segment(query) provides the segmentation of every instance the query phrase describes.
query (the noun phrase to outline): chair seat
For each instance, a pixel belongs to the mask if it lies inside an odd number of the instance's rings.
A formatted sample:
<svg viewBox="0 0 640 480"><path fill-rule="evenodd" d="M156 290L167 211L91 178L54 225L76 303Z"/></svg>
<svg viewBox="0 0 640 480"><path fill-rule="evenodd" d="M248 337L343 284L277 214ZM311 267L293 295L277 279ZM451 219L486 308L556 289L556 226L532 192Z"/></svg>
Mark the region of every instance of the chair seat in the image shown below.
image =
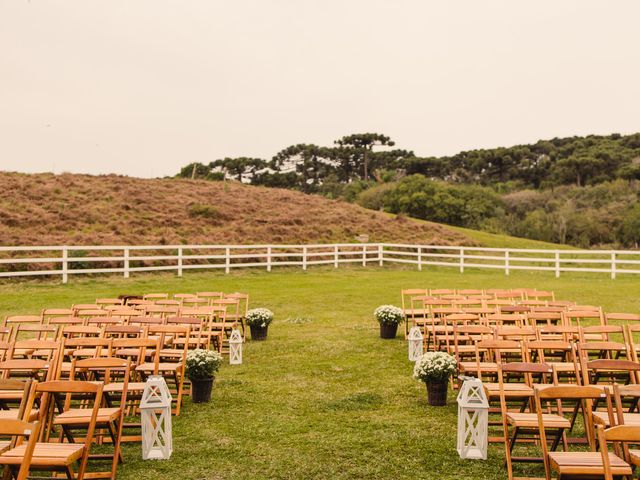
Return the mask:
<svg viewBox="0 0 640 480"><path fill-rule="evenodd" d="M92 409L70 409L55 417L54 424L59 425L76 425L78 424L83 425L89 423L91 418L92 413ZM99 423L103 423L112 422L118 419L120 415L120 408L99 408L96 420Z"/></svg>
<svg viewBox="0 0 640 480"><path fill-rule="evenodd" d="M601 452L550 452L549 455L550 462L553 469L564 475L604 475L604 470ZM609 459L613 475L631 475L632 471L631 467L619 457L613 453L609 451Z"/></svg>
<svg viewBox="0 0 640 480"><path fill-rule="evenodd" d="M509 424L515 427L526 428L539 428L538 417L536 413L529 413L509 412L505 415ZM542 414L543 423L546 428L571 428L571 422L562 416L554 414Z"/></svg>
<svg viewBox="0 0 640 480"><path fill-rule="evenodd" d="M595 423L609 428L610 424L608 413L603 411L593 412L593 419ZM623 423L626 425L636 426L640 426L640 413L623 413Z"/></svg>
<svg viewBox="0 0 640 480"><path fill-rule="evenodd" d="M637 466L640 465L640 450L636 449L630 449L629 452L630 460L632 464Z"/></svg>
<svg viewBox="0 0 640 480"><path fill-rule="evenodd" d="M170 372L178 371L182 368L180 363L161 363L157 366L159 371ZM136 371L153 372L156 366L152 363L144 363L136 367Z"/></svg>
<svg viewBox="0 0 640 480"><path fill-rule="evenodd" d="M64 467L70 465L80 458L84 451L84 444L40 443L36 443L32 458L31 465L36 466L53 466ZM16 447L5 452L0 455L0 464L17 465L22 464L26 449L26 444L24 443Z"/></svg>
<svg viewBox="0 0 640 480"><path fill-rule="evenodd" d="M7 450L10 446L10 441L0 441L0 453L1 453Z"/></svg>

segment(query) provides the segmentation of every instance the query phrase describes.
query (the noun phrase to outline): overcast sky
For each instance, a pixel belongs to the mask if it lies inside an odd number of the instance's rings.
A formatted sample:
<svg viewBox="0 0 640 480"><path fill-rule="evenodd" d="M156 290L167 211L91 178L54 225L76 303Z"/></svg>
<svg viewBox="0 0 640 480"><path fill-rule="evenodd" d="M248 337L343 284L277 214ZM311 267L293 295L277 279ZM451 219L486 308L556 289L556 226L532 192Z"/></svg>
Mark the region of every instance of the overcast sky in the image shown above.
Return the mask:
<svg viewBox="0 0 640 480"><path fill-rule="evenodd" d="M560 136L640 131L640 1L533 0L529 1L289 0L223 1L205 0L58 0L0 0L0 170L106 173L151 177L175 174L184 165L193 161L207 162L227 156L254 156L268 158L284 147L301 142L328 145L345 134L372 131L390 135L398 145L424 156L450 154L466 149L511 145Z"/></svg>

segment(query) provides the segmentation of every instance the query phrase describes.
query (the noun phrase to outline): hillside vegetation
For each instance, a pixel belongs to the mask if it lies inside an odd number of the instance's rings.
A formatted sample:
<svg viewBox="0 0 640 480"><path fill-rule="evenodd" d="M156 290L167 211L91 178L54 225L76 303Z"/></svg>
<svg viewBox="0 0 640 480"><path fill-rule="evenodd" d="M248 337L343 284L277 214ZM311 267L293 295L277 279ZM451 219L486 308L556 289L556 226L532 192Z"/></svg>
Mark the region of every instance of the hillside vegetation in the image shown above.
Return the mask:
<svg viewBox="0 0 640 480"><path fill-rule="evenodd" d="M376 133L347 135L335 141L333 147L304 144L292 145L275 154L271 160L242 157L217 160L207 164L191 164L183 168L178 176L218 180L226 177L258 185L292 189L358 203L366 208L404 214L431 221L536 240L585 247L637 248L640 241L640 133L625 136L618 134L560 138L539 141L533 144L466 151L447 157L421 157L408 150L398 149L392 138Z"/></svg>
<svg viewBox="0 0 640 480"><path fill-rule="evenodd" d="M371 242L386 241L470 245L477 243L464 234L436 224L415 221L401 217L393 217L338 200L331 200L318 196L309 196L298 192L243 185L238 182L214 182L171 179L141 179L112 175L107 176L0 173L0 245L65 245L180 244L243 244L278 243L353 242L358 235L368 235Z"/></svg>

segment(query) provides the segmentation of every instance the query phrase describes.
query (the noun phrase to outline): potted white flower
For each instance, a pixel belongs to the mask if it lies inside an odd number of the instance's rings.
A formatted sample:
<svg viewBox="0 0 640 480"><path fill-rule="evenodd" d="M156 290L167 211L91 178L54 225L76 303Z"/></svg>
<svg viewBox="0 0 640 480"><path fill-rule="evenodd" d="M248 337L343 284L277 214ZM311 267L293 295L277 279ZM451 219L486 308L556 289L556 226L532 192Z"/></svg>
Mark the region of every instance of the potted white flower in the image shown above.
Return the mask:
<svg viewBox="0 0 640 480"><path fill-rule="evenodd" d="M250 328L252 340L266 340L268 331L268 326L273 320L274 315L271 310L264 308L256 308L248 311L246 317L246 321Z"/></svg>
<svg viewBox="0 0 640 480"><path fill-rule="evenodd" d="M200 403L209 402L211 398L211 394L216 372L218 371L223 361L222 355L216 351L200 349L196 349L188 352L186 360L186 375L191 382L191 394L193 403Z"/></svg>
<svg viewBox="0 0 640 480"><path fill-rule="evenodd" d="M374 311L374 315L380 326L380 337L384 339L392 339L396 337L398 325L404 321L404 315L402 309L396 306L390 305L381 305Z"/></svg>
<svg viewBox="0 0 640 480"><path fill-rule="evenodd" d="M426 384L429 404L433 406L442 406L446 405L447 392L449 379L457 371L457 363L455 357L444 352L427 352L415 363L413 375L415 379L422 381Z"/></svg>

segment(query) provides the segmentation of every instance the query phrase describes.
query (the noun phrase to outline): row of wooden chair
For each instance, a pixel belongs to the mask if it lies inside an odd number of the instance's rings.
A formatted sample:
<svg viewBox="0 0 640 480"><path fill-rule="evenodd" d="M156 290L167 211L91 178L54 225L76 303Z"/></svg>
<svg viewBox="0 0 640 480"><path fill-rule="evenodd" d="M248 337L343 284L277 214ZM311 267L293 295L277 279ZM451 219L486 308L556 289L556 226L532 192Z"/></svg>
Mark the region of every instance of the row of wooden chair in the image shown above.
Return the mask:
<svg viewBox="0 0 640 480"><path fill-rule="evenodd" d="M68 479L98 478L115 479L118 465L122 462L121 443L125 411L127 407L128 383L130 368L129 360L118 358L91 358L87 359L73 359L69 380L48 380L40 382L36 380L0 379L1 402L3 407L0 413L0 464L5 466L5 475L26 478L30 471L49 471L63 473ZM99 453L91 453L95 444L104 445ZM111 445L111 450L106 454L106 445ZM89 462L93 465L92 471L88 472ZM103 465L106 461L108 466L106 470Z"/></svg>
<svg viewBox="0 0 640 480"><path fill-rule="evenodd" d="M623 403L623 399L630 398L637 403L640 398L640 385L573 385L559 384L553 381L541 382L543 377L553 377L553 367L543 363L507 363L499 367L499 393L503 436L505 447L505 462L509 479L514 479L514 462L544 463L545 478L550 479L555 471L559 478L602 478L611 479L626 476L630 478L636 466L640 465L640 451L627 448L629 443L640 444L640 425L636 413L626 413L629 408ZM513 388L517 384L512 380L517 376L525 377L521 391ZM532 449L536 445L539 455L532 455ZM525 456L518 455L521 448ZM611 443L613 447L613 452L608 448Z"/></svg>

